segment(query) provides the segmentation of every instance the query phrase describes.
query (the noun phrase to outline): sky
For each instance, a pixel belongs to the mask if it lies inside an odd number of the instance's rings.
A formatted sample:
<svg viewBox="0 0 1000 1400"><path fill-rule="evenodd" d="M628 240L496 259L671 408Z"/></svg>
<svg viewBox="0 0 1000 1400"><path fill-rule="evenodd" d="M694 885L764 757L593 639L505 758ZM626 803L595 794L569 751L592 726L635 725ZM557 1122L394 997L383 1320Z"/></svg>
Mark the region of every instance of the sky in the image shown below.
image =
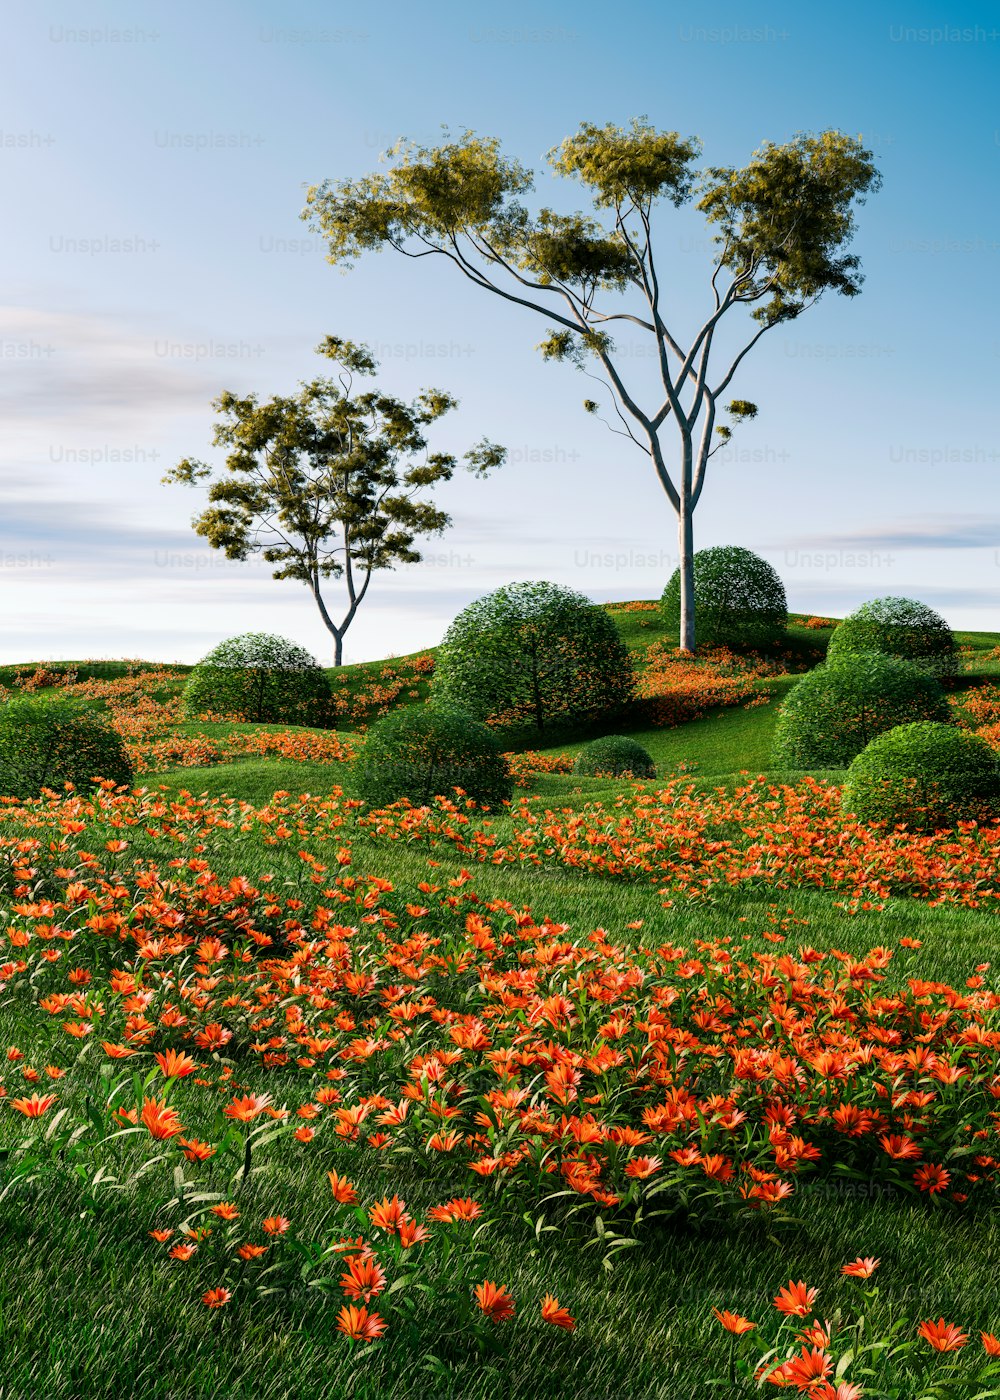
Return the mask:
<svg viewBox="0 0 1000 1400"><path fill-rule="evenodd" d="M572 210L583 192L548 172L544 155L584 121L626 123L634 116L703 141L705 165L743 165L761 143L834 127L862 138L875 154L884 184L858 212L855 244L867 279L859 298L827 296L794 323L771 331L744 362L731 390L760 411L713 460L695 520L696 547L739 543L771 560L785 583L791 610L840 616L871 596L919 596L961 628L1000 629L1000 437L997 432L1000 113L995 97L1000 25L995 5L744 4L635 0L623 12L589 3L434 4L160 0L79 4L7 1L4 18L5 79L0 92L0 153L5 199L0 317L0 591L0 662L122 656L194 662L222 638L250 630L277 631L329 662L333 645L304 586L271 578L267 565L226 561L190 528L205 493L160 480L184 456L219 464L211 402L223 390L272 396L330 368L313 349L329 333L368 343L381 363L379 384L408 400L428 386L454 393L460 407L434 427L432 446L460 454L484 435L508 447L508 465L485 481L462 473L436 493L454 527L426 544L424 562L378 575L346 639L345 660L366 660L432 646L465 603L506 582L548 578L600 601L658 597L676 563L676 521L648 460L581 410L595 387L570 366L543 363L536 349L545 323L470 286L442 259L366 256L348 273L327 264L321 240L300 218L308 185L371 173L398 136L433 144L444 127L498 137L506 151L538 171L537 200ZM659 262L683 331L708 308L712 247L697 213L667 209L657 227Z"/></svg>

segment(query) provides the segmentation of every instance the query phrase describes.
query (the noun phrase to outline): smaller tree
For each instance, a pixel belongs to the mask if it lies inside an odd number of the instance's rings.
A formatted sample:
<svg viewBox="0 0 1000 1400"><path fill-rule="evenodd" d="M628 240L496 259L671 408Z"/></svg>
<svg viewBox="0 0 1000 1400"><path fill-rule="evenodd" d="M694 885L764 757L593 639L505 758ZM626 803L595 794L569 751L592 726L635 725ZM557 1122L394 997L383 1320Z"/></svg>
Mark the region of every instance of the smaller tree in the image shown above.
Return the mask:
<svg viewBox="0 0 1000 1400"><path fill-rule="evenodd" d="M434 696L495 727L537 737L559 724L584 725L621 711L634 696L634 677L630 656L610 615L579 592L548 582L522 582L502 587L470 604L450 625L438 654L434 682Z"/></svg>
<svg viewBox="0 0 1000 1400"><path fill-rule="evenodd" d="M366 595L374 572L421 560L416 537L440 534L452 523L449 516L422 493L453 476L459 463L451 454L429 451L424 429L458 404L452 396L440 390L424 390L411 405L381 391L354 392L354 376L373 376L379 366L367 347L330 336L316 350L341 367L337 380L319 378L301 385L299 394L260 402L254 393L241 398L227 390L212 403L223 421L216 423L213 443L230 449L225 461L226 476L210 482L207 508L193 521L195 530L229 558L243 560L255 553L276 566L272 577L297 579L307 586L334 641L334 665L342 665L344 637ZM464 455L467 468L482 477L505 460L505 449L483 438ZM162 480L196 485L213 477L211 466L186 458ZM329 613L322 586L330 578L343 581L348 600L339 622Z"/></svg>
<svg viewBox="0 0 1000 1400"><path fill-rule="evenodd" d="M727 645L749 649L773 646L780 641L787 625L788 616L785 589L778 574L771 564L748 549L737 546L718 546L699 551L694 556L694 597L698 620L698 640L707 645ZM682 592L681 574L678 568L669 580L661 600L661 609L666 625L677 634L681 632Z"/></svg>

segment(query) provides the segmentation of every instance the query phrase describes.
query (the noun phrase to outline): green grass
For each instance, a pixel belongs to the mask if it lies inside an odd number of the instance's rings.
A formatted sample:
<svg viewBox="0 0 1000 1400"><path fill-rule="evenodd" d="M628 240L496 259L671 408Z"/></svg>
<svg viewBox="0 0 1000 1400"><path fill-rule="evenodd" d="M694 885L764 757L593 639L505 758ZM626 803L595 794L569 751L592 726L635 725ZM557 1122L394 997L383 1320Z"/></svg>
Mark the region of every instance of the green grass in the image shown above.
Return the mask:
<svg viewBox="0 0 1000 1400"><path fill-rule="evenodd" d="M167 1184L150 1173L121 1196L105 1195L93 1209L68 1185L34 1197L0 1201L0 1400L110 1400L131 1394L152 1400L270 1400L439 1396L465 1400L528 1396L533 1400L708 1400L723 1393L711 1380L722 1372L726 1349L710 1308L723 1305L759 1320L779 1285L800 1276L822 1287L818 1316L829 1316L855 1287L837 1276L841 1263L859 1254L882 1258L874 1326L900 1314L953 1318L967 1328L998 1329L995 1270L1000 1251L1000 1219L866 1192L863 1183L822 1183L792 1198L793 1224L773 1226L765 1220L652 1229L607 1272L591 1236L565 1229L552 1235L509 1215L490 1230L491 1276L528 1302L549 1289L570 1305L580 1323L573 1336L519 1324L513 1341L498 1330L495 1347L476 1352L462 1335L414 1342L401 1325L372 1350L355 1355L336 1334L330 1298L272 1298L246 1316L214 1315L193 1305L189 1266L155 1263L147 1231L156 1225ZM881 911L847 916L827 894L811 890L721 892L715 902L670 903L647 883L485 864L469 866L480 897L502 897L583 933L602 926L617 940L669 941L688 946L703 936L758 937L789 916L788 942L859 953L909 936L923 947L896 955L888 985L911 976L962 984L977 963L1000 959L1000 922L988 913L895 899ZM778 703L794 677L763 681L773 700L767 707L721 709L675 729L627 728L652 754L662 777L688 764L696 785L733 787L742 772L795 780L768 767ZM324 795L352 784L349 767L249 759L202 769L179 769L142 779L151 789L233 796L264 806L277 790ZM278 1209L322 1234L329 1202L315 1191L325 1166L302 1150L249 1180L239 1200L246 1215ZM456 877L464 865L457 851L394 844L358 835L352 842L354 873L377 873L403 890ZM272 848L234 831L208 855L219 875L300 879L299 849L330 850L308 838ZM540 776L531 799L540 807L577 807L595 796L609 801L630 784L565 776ZM354 1174L362 1191L398 1190L414 1203L445 1198L449 1191L407 1167L387 1181L369 1155ZM637 650L665 635L654 613L614 614L629 646ZM991 680L1000 666L986 658L1000 634L962 634L977 667L962 683ZM134 828L129 852L167 862L178 848ZM0 1007L4 1045L24 1041L32 1032L9 1003ZM385 662L343 669L344 681L356 694L371 687ZM825 644L829 634L796 626L792 640L800 655ZM189 724L184 729L221 738L235 726ZM550 751L576 752L581 737Z"/></svg>

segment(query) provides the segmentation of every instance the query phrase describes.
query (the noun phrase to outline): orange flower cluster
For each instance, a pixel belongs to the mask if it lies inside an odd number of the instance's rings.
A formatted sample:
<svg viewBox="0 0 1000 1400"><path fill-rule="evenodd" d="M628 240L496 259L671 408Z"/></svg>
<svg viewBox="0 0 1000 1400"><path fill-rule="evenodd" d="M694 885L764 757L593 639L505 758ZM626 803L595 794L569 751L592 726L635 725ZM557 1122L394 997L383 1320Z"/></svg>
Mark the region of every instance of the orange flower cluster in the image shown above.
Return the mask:
<svg viewBox="0 0 1000 1400"><path fill-rule="evenodd" d="M749 702L767 703L767 695L755 685L758 677L780 673L785 668L779 663L766 661L760 658L739 656L725 648L704 649L693 655L680 651L664 640L652 643L646 651L638 674L636 692L652 723L668 727L673 727L700 717L713 707L732 706Z"/></svg>
<svg viewBox="0 0 1000 1400"><path fill-rule="evenodd" d="M802 621L801 625L810 630L818 630L834 628L838 625L836 619L817 616L810 616Z"/></svg>
<svg viewBox="0 0 1000 1400"><path fill-rule="evenodd" d="M557 1183L603 1213L639 1211L647 1194L667 1194L692 1211L758 1210L778 1207L815 1176L844 1169L896 1188L963 1202L974 1193L995 1194L999 1160L992 1152L1000 1122L1000 998L978 974L962 990L921 978L883 990L893 953L878 947L861 959L836 950L755 951L751 941L699 940L690 949L663 942L624 947L601 928L582 936L498 899L479 899L466 876L398 891L380 877L334 873L307 851L299 852L317 893L307 901L240 878L219 879L203 857L174 859L169 877L142 860L110 871L86 852L50 871L41 840L3 841L15 887L0 986L35 1030L31 1056L76 1079L94 1073L74 1042L93 1034L111 1061L152 1054L173 1094L114 1111L191 1159L232 1121L297 1117L299 1142L443 1157L519 1196L549 1194ZM227 1060L295 1076L303 1095L297 1107L277 1109L267 1094L244 1094L225 1106L216 1122L195 1122L183 1102L190 1061L224 1047ZM39 1074L13 1046L7 1059L26 1084ZM41 1117L51 1105L36 1103L20 1112ZM29 897L41 879L47 895Z"/></svg>
<svg viewBox="0 0 1000 1400"><path fill-rule="evenodd" d="M157 669L138 670L121 677L75 681L71 672L59 683L61 691L67 695L90 702L108 713L114 726L126 742L135 742L165 733L180 721L180 683L184 675L177 668L162 667Z"/></svg>
<svg viewBox="0 0 1000 1400"><path fill-rule="evenodd" d="M531 750L519 752L507 752L503 754L516 786L523 788L530 788L538 774L567 774L573 771L574 760L571 754L547 755Z"/></svg>
<svg viewBox="0 0 1000 1400"><path fill-rule="evenodd" d="M299 730L273 731L261 729L252 731L234 731L224 739L214 739L202 734L194 735L175 734L146 743L126 745L136 773L141 773L179 767L199 767L228 762L241 757L276 758L298 762L325 763L350 762L356 755L356 748L351 739L333 732L317 732Z"/></svg>
<svg viewBox="0 0 1000 1400"><path fill-rule="evenodd" d="M426 654L385 663L375 675L367 673L359 686L356 672L336 673L331 679L333 694L333 717L361 729L386 714L401 701L426 699L428 682L434 671L434 656Z"/></svg>
<svg viewBox="0 0 1000 1400"><path fill-rule="evenodd" d="M891 1394L931 1393L927 1369L928 1351L941 1355L958 1352L968 1344L969 1335L942 1317L911 1324L908 1336L896 1323L889 1339L860 1313L857 1318L838 1306L832 1320L815 1318L815 1306L820 1290L804 1281L791 1280L776 1293L772 1306L782 1319L775 1327L773 1318L762 1325L730 1310L712 1308L713 1315L730 1337L730 1389L736 1389L735 1351L741 1339L752 1339L755 1351L767 1340L771 1345L755 1363L742 1362L740 1372L760 1383L791 1389L814 1400L862 1400L871 1379L910 1380L905 1392L894 1388ZM952 1389L955 1372L941 1377L948 1394L990 1394L978 1388L996 1377L995 1361L1000 1355L1000 1337L982 1330L980 1356L962 1373L962 1392ZM876 1258L860 1258L843 1266L840 1275L866 1283L880 1266ZM865 1387L845 1377L852 1367L866 1378ZM884 1370L891 1361L891 1376Z"/></svg>
<svg viewBox="0 0 1000 1400"><path fill-rule="evenodd" d="M953 903L972 908L989 907L1000 898L1000 827L960 822L956 830L930 834L874 829L854 820L842 811L839 787L807 778L795 785L772 784L762 777L751 779L730 794L719 788L708 793L678 779L659 789L622 792L610 805L594 799L577 810L542 810L524 797L501 822L475 814L473 805L437 800L433 808L408 808L360 816L356 824L386 840L453 845L467 860L568 868L579 873L650 881L688 899L710 896L721 888L743 886L777 890L816 888L844 893L848 911L878 907L890 895L906 895L936 904Z"/></svg>
<svg viewBox="0 0 1000 1400"><path fill-rule="evenodd" d="M214 1278L222 1274L226 1284L216 1284L201 1295L202 1304L211 1309L241 1303L275 1285L277 1276L285 1275L285 1288L290 1290L301 1271L301 1256L306 1250L313 1259L329 1258L340 1278L328 1280L331 1291L338 1286L346 1301L338 1313L337 1328L349 1341L374 1342L387 1331L389 1323L371 1306L385 1294L377 1306L385 1308L393 1292L423 1273L437 1285L421 1284L423 1291L434 1294L434 1313L440 1315L449 1302L458 1302L461 1313L468 1313L468 1301L474 1301L484 1323L497 1324L509 1321L516 1313L516 1301L507 1288L486 1278L473 1287L469 1276L480 1262L479 1253L468 1225L484 1216L481 1208L472 1198L457 1198L426 1210L424 1221L417 1221L397 1194L363 1207L352 1182L329 1173L334 1184L334 1240L324 1245L303 1241L287 1216L267 1217L256 1227L267 1243L244 1239L248 1228L236 1206L226 1201L203 1210L201 1215L216 1217L212 1226L197 1228L186 1224L179 1231L183 1242L171 1243L179 1230L162 1226L147 1232L173 1266L182 1263L197 1275L202 1243L212 1235L209 1267ZM575 1330L576 1320L555 1295L546 1293L537 1307L540 1321L568 1332ZM440 1280L441 1264L446 1260L448 1284ZM337 1234L360 1226L366 1235ZM261 1272L247 1270L246 1264L259 1264ZM413 1308L407 1312L412 1326Z"/></svg>

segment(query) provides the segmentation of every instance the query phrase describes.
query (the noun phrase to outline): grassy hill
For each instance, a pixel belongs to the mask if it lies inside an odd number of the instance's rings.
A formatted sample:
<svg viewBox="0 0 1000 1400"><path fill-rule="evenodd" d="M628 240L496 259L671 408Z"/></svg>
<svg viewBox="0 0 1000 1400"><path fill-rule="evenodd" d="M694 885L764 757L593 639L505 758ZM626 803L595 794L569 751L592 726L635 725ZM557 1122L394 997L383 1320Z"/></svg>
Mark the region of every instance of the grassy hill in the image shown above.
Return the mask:
<svg viewBox="0 0 1000 1400"><path fill-rule="evenodd" d="M167 1099L141 1037L136 1059L116 1060L100 1050L105 1036L125 1036L108 982L118 943L90 934L67 946L67 959L90 976L68 983L60 960L16 962L58 945L37 938L54 916L16 912L67 887L54 862L90 884L93 916L156 904L147 887L134 889L133 860L160 873L164 902L211 876L212 898L227 909L227 881L247 881L309 929L320 908L359 931L348 939L357 973L376 967L396 920L423 911L437 932L437 951L460 963L462 920L483 915L495 930L519 910L559 949L599 947L601 938L620 951L607 962L608 985L642 949L683 948L692 959L710 944L746 958L797 956L800 948L861 959L885 947L884 991L903 996L912 978L957 987L1000 955L992 897L979 907L909 894L852 900L832 885L782 872L781 852L759 877L745 859L732 883L685 885L679 875L700 853L685 844L700 815L709 823L698 839L746 847L769 794L799 791L801 776L770 768L775 716L796 672L754 681L767 703L715 709L670 729L638 721L630 730L656 759L659 777L645 785L538 772L518 797L518 812L445 816L433 831L392 821L368 822L351 806L351 764L244 754L205 766L163 766L142 773L147 797L80 811L0 808L0 837L39 843L21 852L8 847L1 1021L10 1065L2 1093L9 1099L32 1091L24 1065L59 1097L51 1137L14 1113L0 1117L0 1312L4 1319L5 1396L713 1397L724 1393L727 1343L710 1309L724 1306L763 1323L773 1295L790 1277L822 1286L819 1317L853 1304L840 1266L858 1254L881 1257L879 1294L869 1302L868 1334L879 1338L903 1318L944 1317L995 1330L996 1210L981 1202L931 1201L896 1175L861 1168L804 1174L795 1193L771 1215L693 1199L655 1219L621 1221L613 1210L559 1214L566 1201L504 1192L414 1139L400 1154L337 1135L321 1116L297 1117L324 1087L382 1083L344 1038L424 1023L384 1021L384 1009L357 992L341 1039L347 1058L317 1050L271 1067L224 1047L199 1051L200 1080L176 1082L172 1098L187 1122L210 1122L233 1094L265 1092L294 1111L289 1126L321 1128L315 1141L260 1136L256 1166L241 1176L249 1126L221 1118L207 1167L185 1165L171 1140L150 1142L140 1121L112 1142L102 1098L133 1106L151 1094ZM370 1236L371 1219L332 1201L326 1171L349 1175L364 1203L399 1193L417 1210L452 1196L475 1196L488 1223L454 1228L455 1248L423 1272L390 1248L390 1278L399 1287L371 1301L389 1320L389 1330L374 1346L348 1343L336 1330L339 1263L308 1243ZM428 676L413 670L417 655L345 668L333 678L346 703L338 733L358 747L364 727L381 709L425 702ZM205 1214L213 1204L233 1202L243 1223L277 1215L293 1221L286 1250L276 1236L259 1236L276 1272L257 1286L250 1265L224 1274L223 1240L243 1227ZM516 1320L458 1322L448 1278L502 1282L519 1300ZM170 730L223 747L263 735L323 739L326 731L178 722ZM1000 634L964 633L960 689L990 683ZM305 1003L285 971L254 1034L282 1039ZM62 663L113 713L128 663ZM639 663L651 644L669 641L654 611L611 607ZM171 1260L148 1233L190 1221L213 1224L190 1261ZM871 1394L941 1394L907 1389L915 1372L877 1352L869 1360ZM167 714L188 669L142 663L147 696ZM790 630L789 665L821 657L830 633L797 619ZM663 971L677 1023L718 994ZM827 870L854 840L826 817L813 819ZM201 964L183 953L185 984L210 999L224 963ZM540 1297L554 1292L578 1320L572 1335L537 1320ZM171 964L155 945L148 963L129 944L128 975L150 986ZM633 869L587 864L583 857L609 839L641 861ZM595 984L575 1014L596 1028L608 1013ZM201 1291L227 1279L233 1302L217 1312L200 1304ZM546 984L553 995L571 995L587 963ZM456 989L455 1013L479 1006L475 977ZM935 848L936 869L965 869L973 857ZM403 1000L416 1003L433 975L416 970ZM535 944L508 969L509 988L532 966ZM775 829L807 819L773 801ZM662 791L688 824L672 836ZM553 1044L577 1035L554 1020L547 1033ZM24 921L37 930L32 943L10 943ZM413 1031L415 1044L435 1045L433 1027ZM0 670L10 688L31 666ZM544 751L573 754L582 735ZM258 927L282 927L255 903ZM392 976L405 983L411 974L401 954ZM200 895L184 895L193 928ZM65 1032L64 1024L99 1027L97 1034ZM857 860L889 859L881 846Z"/></svg>

